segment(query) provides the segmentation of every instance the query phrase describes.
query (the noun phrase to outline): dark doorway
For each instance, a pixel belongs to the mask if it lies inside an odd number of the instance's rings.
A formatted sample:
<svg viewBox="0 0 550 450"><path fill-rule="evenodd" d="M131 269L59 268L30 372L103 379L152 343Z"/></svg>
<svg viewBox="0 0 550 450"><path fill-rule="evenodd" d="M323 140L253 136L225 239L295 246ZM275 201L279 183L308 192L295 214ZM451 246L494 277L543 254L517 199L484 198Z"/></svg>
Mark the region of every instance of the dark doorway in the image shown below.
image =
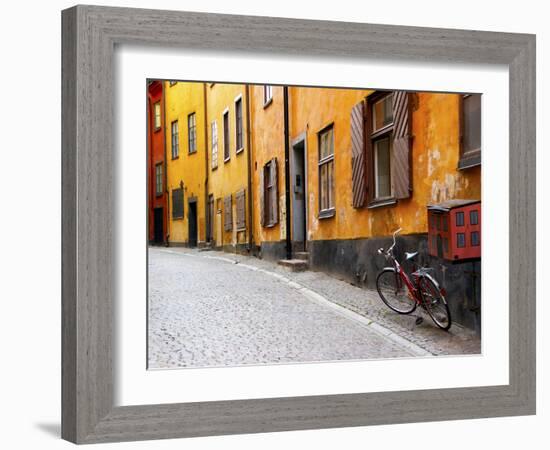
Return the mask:
<svg viewBox="0 0 550 450"><path fill-rule="evenodd" d="M207 217L206 242L211 243L213 239L214 231L214 199L211 193L208 198Z"/></svg>
<svg viewBox="0 0 550 450"><path fill-rule="evenodd" d="M292 202L292 232L293 250L298 252L302 251L306 251L306 208L307 190L305 174L305 140L301 140L292 146L292 152L291 178Z"/></svg>
<svg viewBox="0 0 550 450"><path fill-rule="evenodd" d="M189 199L188 218L188 245L191 247L196 247L198 238L197 234L198 230L197 223L197 202L196 198L192 198L194 199Z"/></svg>
<svg viewBox="0 0 550 450"><path fill-rule="evenodd" d="M163 219L164 217L163 207L154 208L154 244L162 244L164 241L163 237L164 221Z"/></svg>

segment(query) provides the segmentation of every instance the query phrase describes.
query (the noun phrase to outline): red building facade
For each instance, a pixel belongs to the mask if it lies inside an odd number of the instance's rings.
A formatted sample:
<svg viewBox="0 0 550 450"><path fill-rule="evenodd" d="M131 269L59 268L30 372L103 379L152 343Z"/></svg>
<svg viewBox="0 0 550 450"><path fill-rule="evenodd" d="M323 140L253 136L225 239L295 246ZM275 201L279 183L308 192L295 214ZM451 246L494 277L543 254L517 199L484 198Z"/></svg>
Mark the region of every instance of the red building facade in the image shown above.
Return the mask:
<svg viewBox="0 0 550 450"><path fill-rule="evenodd" d="M162 81L155 80L148 83L147 88L147 149L148 205L148 235L149 243L158 245L167 243L167 229L168 219L166 187L165 138L165 123L163 85Z"/></svg>

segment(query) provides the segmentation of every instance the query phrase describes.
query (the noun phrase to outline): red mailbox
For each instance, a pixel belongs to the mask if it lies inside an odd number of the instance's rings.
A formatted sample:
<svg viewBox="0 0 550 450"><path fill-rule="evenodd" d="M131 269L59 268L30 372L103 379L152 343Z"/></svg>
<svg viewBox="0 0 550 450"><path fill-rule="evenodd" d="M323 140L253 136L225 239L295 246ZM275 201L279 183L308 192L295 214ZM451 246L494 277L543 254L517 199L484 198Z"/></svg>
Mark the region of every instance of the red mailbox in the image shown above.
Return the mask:
<svg viewBox="0 0 550 450"><path fill-rule="evenodd" d="M481 201L475 200L454 199L438 204L428 206L428 246L430 255L453 261L469 260L481 257Z"/></svg>

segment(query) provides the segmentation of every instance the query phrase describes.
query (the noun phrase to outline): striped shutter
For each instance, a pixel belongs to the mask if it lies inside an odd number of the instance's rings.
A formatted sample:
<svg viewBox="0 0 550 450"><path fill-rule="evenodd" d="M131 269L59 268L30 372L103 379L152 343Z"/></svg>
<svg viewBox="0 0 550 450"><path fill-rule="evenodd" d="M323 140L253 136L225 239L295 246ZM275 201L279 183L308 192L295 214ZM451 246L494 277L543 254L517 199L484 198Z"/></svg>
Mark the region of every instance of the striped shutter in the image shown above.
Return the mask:
<svg viewBox="0 0 550 450"><path fill-rule="evenodd" d="M245 190L243 189L236 193L235 197L236 201L236 214L237 212L236 224L237 230L246 230L246 220L245 216L246 212L245 203Z"/></svg>
<svg viewBox="0 0 550 450"><path fill-rule="evenodd" d="M230 195L224 198L224 231L228 231L232 230L232 196Z"/></svg>
<svg viewBox="0 0 550 450"><path fill-rule="evenodd" d="M261 227L266 225L265 216L265 199L264 201L265 193L265 182L264 175L265 167L262 167L259 174L259 190L258 188L259 193L260 215L260 223Z"/></svg>
<svg viewBox="0 0 550 450"><path fill-rule="evenodd" d="M365 103L362 101L352 108L351 115L351 134L352 154L351 158L352 166L352 207L359 208L365 206L366 192L366 180L365 137L364 133L365 127L364 119Z"/></svg>
<svg viewBox="0 0 550 450"><path fill-rule="evenodd" d="M277 162L276 158L271 159L270 169L271 183L273 187L271 191L272 196L271 201L272 215L271 213L272 220L271 224L275 224L278 223L278 177Z"/></svg>
<svg viewBox="0 0 550 450"><path fill-rule="evenodd" d="M411 110L409 98L409 94L404 91L394 91L393 96L393 117L394 121L393 142L393 154L392 169L393 175L392 177L394 198L401 199L410 197L412 190L410 170L411 146L412 141L411 136Z"/></svg>

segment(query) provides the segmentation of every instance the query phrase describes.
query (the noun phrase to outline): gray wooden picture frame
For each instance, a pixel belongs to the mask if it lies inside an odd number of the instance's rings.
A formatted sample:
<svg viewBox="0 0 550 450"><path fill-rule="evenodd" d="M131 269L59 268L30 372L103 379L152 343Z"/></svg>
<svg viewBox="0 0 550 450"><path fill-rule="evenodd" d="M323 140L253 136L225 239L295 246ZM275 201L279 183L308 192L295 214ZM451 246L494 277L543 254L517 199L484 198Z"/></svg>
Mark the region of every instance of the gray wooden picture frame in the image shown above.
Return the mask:
<svg viewBox="0 0 550 450"><path fill-rule="evenodd" d="M85 443L264 432L535 414L535 35L257 17L87 6L78 6L62 11L62 419L62 438L78 443ZM268 55L314 55L330 58L368 58L505 65L509 67L510 105L510 154L509 241L510 247L509 310L509 385L496 386L225 401L113 407L113 325L115 269L113 258L114 157L113 56L116 44L142 44L193 49L262 52Z"/></svg>

